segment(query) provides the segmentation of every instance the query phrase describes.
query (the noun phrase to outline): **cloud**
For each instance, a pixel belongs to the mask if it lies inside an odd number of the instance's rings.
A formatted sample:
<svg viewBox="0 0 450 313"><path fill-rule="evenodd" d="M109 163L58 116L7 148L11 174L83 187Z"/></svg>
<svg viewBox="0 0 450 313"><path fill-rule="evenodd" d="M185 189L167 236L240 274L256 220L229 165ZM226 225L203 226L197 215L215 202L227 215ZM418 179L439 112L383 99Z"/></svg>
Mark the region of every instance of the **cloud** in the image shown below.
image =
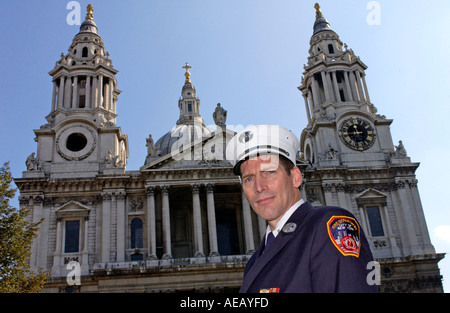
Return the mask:
<svg viewBox="0 0 450 313"><path fill-rule="evenodd" d="M450 225L439 225L434 228L434 234L438 239L450 244Z"/></svg>

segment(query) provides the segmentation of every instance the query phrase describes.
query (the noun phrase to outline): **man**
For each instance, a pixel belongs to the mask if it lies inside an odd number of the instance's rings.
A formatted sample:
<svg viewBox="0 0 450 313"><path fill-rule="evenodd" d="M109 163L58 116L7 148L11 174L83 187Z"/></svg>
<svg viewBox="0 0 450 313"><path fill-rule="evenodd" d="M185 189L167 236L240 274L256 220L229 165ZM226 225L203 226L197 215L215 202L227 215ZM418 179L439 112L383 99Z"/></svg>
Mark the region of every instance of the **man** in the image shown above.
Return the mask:
<svg viewBox="0 0 450 313"><path fill-rule="evenodd" d="M265 236L256 252L252 255L245 268L243 281L240 292L369 292L377 292L377 286L368 284L371 269L368 265L373 259L367 240L355 217L345 209L334 207L315 208L300 197L299 188L302 182L302 175L296 164L296 157L299 145L296 136L284 128L272 125L251 126L236 134L227 147L227 158L233 162L235 174L240 176L242 187L246 197L255 212L268 222Z"/></svg>

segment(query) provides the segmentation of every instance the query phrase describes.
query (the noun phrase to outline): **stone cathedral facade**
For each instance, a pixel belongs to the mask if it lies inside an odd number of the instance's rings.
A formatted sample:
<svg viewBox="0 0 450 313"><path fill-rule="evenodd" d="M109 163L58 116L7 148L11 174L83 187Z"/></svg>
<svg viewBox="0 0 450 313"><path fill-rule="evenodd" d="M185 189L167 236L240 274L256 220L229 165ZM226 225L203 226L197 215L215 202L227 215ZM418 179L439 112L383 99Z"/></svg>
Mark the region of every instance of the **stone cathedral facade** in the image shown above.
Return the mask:
<svg viewBox="0 0 450 313"><path fill-rule="evenodd" d="M53 89L50 112L46 117L48 123L35 130L38 151L28 156L22 178L14 179L20 191L19 206L31 208L31 221L43 220L38 236L33 243L30 264L33 269L45 268L51 273L44 290L48 292L223 292L240 290L244 266L265 232L266 223L253 212L241 190L239 180L232 172L231 164L225 159L225 146L235 133L226 127L227 111L218 104L214 112L215 130L206 127L200 113L200 102L191 79L190 64L185 64L185 80L178 103L180 114L173 128L155 142L151 134L146 138L147 152L143 166L137 170L127 170L128 144L127 137L116 123L116 109L120 93L115 76L117 72L105 49L92 13L92 6L88 6L87 15L66 54L62 54L51 71ZM441 277L437 263L445 256L435 252L429 236L415 176L419 163L411 162L402 143L394 147L389 128L393 121L380 114L370 100L365 78L366 65L338 37L316 4L316 18L307 61L299 90L303 96L308 123L301 133L298 166L305 177L299 193L315 206L336 205L349 209L360 221L369 241L374 256L381 266L381 292L442 292ZM75 269L80 275L79 284L68 284L67 275Z"/></svg>

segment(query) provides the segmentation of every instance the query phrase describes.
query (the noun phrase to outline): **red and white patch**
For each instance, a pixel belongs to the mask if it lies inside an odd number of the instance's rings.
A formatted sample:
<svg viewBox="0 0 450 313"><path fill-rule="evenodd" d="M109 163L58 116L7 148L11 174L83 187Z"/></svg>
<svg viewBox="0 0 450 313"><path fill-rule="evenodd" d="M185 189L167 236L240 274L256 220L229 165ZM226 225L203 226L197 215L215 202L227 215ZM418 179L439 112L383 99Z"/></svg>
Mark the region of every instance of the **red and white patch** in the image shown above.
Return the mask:
<svg viewBox="0 0 450 313"><path fill-rule="evenodd" d="M345 256L352 256L359 257L361 243L360 238L360 229L359 225L355 219L351 217L345 216L332 216L327 223L327 230L330 238L334 246Z"/></svg>

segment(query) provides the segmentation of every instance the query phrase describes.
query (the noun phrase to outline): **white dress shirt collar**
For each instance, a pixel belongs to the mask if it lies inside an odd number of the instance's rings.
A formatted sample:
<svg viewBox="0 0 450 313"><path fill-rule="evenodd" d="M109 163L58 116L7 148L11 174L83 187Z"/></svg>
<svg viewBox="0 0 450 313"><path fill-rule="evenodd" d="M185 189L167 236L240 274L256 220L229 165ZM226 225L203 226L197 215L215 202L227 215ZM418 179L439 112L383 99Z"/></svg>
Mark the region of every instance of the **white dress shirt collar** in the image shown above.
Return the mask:
<svg viewBox="0 0 450 313"><path fill-rule="evenodd" d="M305 202L303 199L301 199L297 202L287 210L278 222L274 230L272 231L269 225L267 226L266 230L266 234L265 238L267 239L267 236L271 231L273 234L275 238L281 230L284 225L289 219L294 212L295 212L297 208Z"/></svg>

